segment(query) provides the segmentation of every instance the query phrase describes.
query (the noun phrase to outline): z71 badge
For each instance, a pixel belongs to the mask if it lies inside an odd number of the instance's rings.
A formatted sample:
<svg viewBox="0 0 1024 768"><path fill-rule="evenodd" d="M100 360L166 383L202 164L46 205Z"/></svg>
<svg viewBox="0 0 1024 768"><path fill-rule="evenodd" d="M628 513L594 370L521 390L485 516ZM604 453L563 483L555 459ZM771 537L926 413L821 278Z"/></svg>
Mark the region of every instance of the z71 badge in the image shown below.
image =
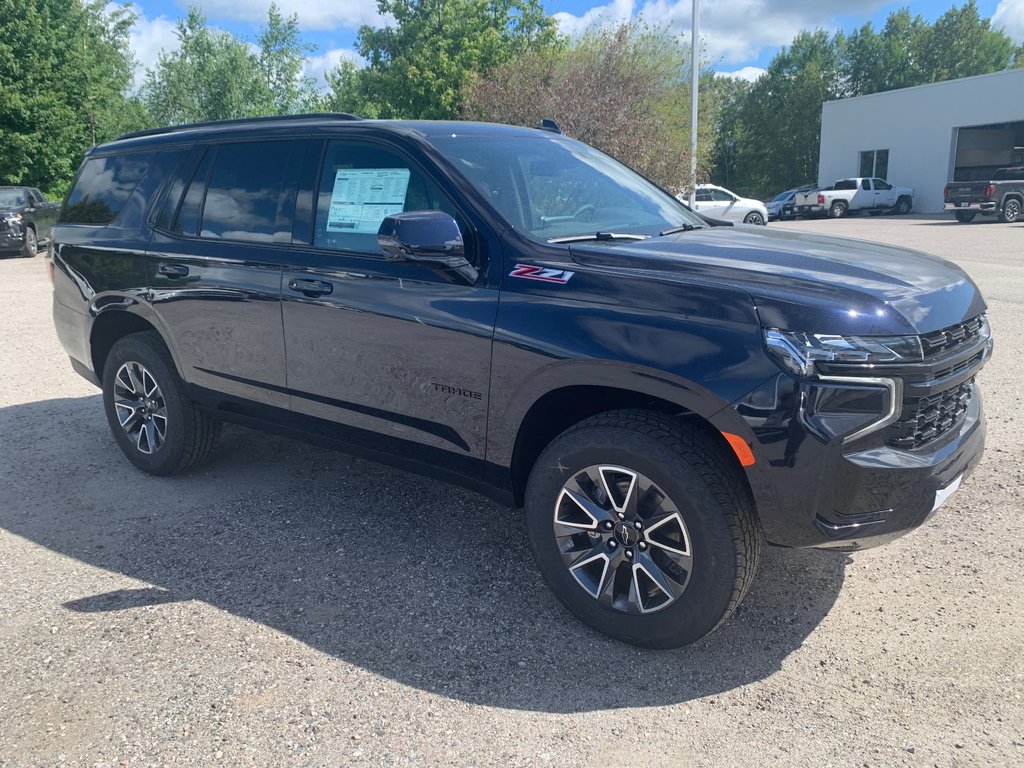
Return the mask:
<svg viewBox="0 0 1024 768"><path fill-rule="evenodd" d="M509 276L563 284L567 283L573 276L575 272L565 270L561 270L550 268L544 268L532 265L516 264Z"/></svg>

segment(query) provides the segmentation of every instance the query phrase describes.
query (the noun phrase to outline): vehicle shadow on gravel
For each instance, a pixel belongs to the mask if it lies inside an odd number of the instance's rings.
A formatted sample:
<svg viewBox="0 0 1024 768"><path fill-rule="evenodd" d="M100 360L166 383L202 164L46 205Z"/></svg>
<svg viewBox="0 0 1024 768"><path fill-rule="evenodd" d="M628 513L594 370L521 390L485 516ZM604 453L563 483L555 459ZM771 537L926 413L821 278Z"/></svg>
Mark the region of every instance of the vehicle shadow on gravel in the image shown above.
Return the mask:
<svg viewBox="0 0 1024 768"><path fill-rule="evenodd" d="M90 621L102 623L104 614L193 599L286 633L313 648L403 684L476 704L557 713L674 704L743 686L773 674L828 613L842 586L847 557L833 553L766 549L754 587L732 619L711 636L691 647L667 652L645 651L613 641L576 622L557 602L534 569L520 516L469 492L293 441L229 426L207 467L180 478L152 478L134 469L121 456L107 430L98 396L30 403L0 409L0 433L3 437L1 526L12 533L84 563L144 581L153 587L67 595L59 601L70 614L88 612Z"/></svg>

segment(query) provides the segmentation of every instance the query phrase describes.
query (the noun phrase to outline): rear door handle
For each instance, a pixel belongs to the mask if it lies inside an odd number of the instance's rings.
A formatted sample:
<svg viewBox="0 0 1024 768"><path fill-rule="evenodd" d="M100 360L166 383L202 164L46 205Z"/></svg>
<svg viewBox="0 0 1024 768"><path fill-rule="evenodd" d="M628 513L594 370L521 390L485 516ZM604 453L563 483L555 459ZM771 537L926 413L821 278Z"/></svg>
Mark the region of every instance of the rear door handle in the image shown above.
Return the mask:
<svg viewBox="0 0 1024 768"><path fill-rule="evenodd" d="M189 274L189 268L183 265L160 263L157 268L158 273L165 276L173 278L184 277Z"/></svg>
<svg viewBox="0 0 1024 768"><path fill-rule="evenodd" d="M328 295L333 292L333 285L329 282L317 280L294 279L289 281L288 286L290 290L302 293L310 297Z"/></svg>

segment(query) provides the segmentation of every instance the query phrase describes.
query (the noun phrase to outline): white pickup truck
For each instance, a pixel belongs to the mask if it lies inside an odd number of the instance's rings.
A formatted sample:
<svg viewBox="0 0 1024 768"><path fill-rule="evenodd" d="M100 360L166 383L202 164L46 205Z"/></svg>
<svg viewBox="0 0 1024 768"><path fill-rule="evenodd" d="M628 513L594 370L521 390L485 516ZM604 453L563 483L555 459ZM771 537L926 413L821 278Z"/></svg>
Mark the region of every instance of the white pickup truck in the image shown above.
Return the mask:
<svg viewBox="0 0 1024 768"><path fill-rule="evenodd" d="M857 177L838 180L830 189L814 189L797 194L794 199L794 212L798 215L808 216L825 215L834 218L839 218L854 212L867 211L873 214L890 211L900 214L908 214L913 206L914 189L904 187L895 187L882 179Z"/></svg>

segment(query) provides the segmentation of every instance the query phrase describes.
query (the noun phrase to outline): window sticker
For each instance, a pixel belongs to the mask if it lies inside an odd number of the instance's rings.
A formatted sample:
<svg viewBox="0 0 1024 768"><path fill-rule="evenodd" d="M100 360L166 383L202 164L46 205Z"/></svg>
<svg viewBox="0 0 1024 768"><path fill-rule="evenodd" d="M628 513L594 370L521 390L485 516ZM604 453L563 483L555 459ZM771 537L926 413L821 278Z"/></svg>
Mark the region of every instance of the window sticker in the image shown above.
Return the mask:
<svg viewBox="0 0 1024 768"><path fill-rule="evenodd" d="M385 217L403 211L410 178L410 168L390 168L386 169L338 169L336 173L327 223L327 231L332 232L376 234Z"/></svg>

